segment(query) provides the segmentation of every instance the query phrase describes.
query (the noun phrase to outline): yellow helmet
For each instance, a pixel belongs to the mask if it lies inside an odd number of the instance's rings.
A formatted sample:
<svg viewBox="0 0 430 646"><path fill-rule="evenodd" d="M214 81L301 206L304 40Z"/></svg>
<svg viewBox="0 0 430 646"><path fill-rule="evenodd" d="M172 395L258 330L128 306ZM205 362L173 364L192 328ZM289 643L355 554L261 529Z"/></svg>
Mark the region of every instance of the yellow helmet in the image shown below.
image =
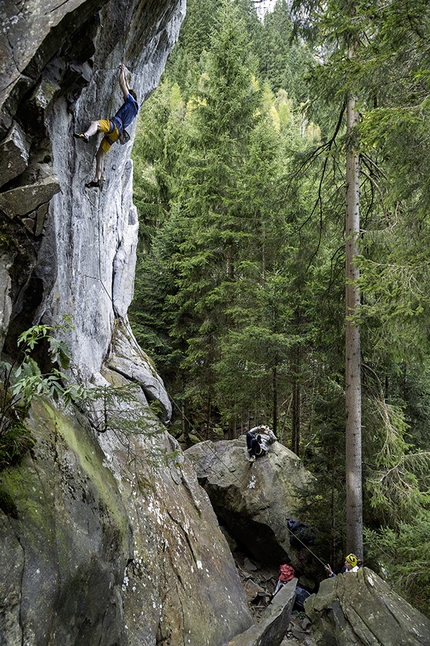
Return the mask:
<svg viewBox="0 0 430 646"><path fill-rule="evenodd" d="M357 557L353 554L352 553L348 555L347 555L345 559L352 567L356 567L358 563L358 561Z"/></svg>

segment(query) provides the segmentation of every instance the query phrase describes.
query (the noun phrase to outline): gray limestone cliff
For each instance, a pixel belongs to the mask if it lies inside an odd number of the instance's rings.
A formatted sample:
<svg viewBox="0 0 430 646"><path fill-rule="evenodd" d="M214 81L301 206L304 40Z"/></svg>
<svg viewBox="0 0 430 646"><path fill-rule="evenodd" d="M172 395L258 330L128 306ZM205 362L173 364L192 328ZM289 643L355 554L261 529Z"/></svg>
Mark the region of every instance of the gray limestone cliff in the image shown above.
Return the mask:
<svg viewBox="0 0 430 646"><path fill-rule="evenodd" d="M139 432L125 424L99 434L83 408L65 409L41 398L33 403L26 425L34 443L19 464L0 471L0 560L3 577L0 586L0 643L6 646L154 646L222 646L253 623L235 565L206 493L199 485L193 469L161 422L170 417L170 402L160 377L132 335L126 314L133 292L138 216L132 198L133 171L130 156L135 124L130 129L131 141L123 146L116 144L106 157L102 191L87 191L83 184L93 175L97 139L86 144L73 138L73 132L85 130L90 120L111 117L123 101L118 82L118 65L124 61L141 105L156 86L177 36L185 11L185 0L42 0L28 0L24 3L5 0L1 3L0 66L0 350L2 357L15 357L18 334L35 324L62 325L66 315L72 326L59 332L71 352L70 377L95 386L137 384L136 406L140 421ZM160 421L147 406L153 400L159 401Z"/></svg>
<svg viewBox="0 0 430 646"><path fill-rule="evenodd" d="M273 11L278 0L252 0L258 16L261 21L264 21L265 14L273 12Z"/></svg>
<svg viewBox="0 0 430 646"><path fill-rule="evenodd" d="M184 0L169 1L137 0L130 2L107 2L103 0L68 0L62 3L39 2L34 0L21 9L14 3L5 3L0 54L0 142L2 172L0 176L1 247L0 272L3 278L0 318L0 347L12 353L18 333L35 323L62 323L65 315L70 317L73 328L65 337L73 356L73 371L82 379L98 381L102 364L107 362L141 384L147 398L160 400L166 419L170 414L170 403L162 383L142 351L137 348L127 322L127 310L132 298L138 224L137 213L132 201L132 165L130 159L131 142L125 146L115 145L106 157L103 191L88 191L83 184L93 176L95 154L98 144L96 136L87 145L73 138L73 131L86 129L91 120L111 117L122 104L122 95L118 82L118 65L123 61L130 72L130 86L135 88L141 105L157 85L168 55L174 45L185 10ZM120 362L115 355L120 348ZM124 366L125 355L130 363Z"/></svg>

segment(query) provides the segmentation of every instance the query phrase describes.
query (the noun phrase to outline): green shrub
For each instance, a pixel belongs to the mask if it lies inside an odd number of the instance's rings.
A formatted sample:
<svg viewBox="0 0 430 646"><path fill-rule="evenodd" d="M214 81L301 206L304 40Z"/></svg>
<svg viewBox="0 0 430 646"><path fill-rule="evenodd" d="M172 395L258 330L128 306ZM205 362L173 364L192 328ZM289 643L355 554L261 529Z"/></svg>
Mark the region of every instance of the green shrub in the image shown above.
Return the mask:
<svg viewBox="0 0 430 646"><path fill-rule="evenodd" d="M382 576L392 588L412 605L430 618L430 571L429 548L430 524L430 512L424 509L414 520L412 524L400 523L397 530L386 528L376 531L365 530L365 539L369 558L375 560L379 563Z"/></svg>
<svg viewBox="0 0 430 646"><path fill-rule="evenodd" d="M32 401L38 397L45 396L56 401L62 400L66 405L74 401L78 401L86 395L86 389L82 386L70 383L67 377L61 370L69 367L70 357L66 345L50 334L66 326L56 326L38 325L31 328L20 335L18 339L18 353L19 359L12 363L5 361L0 361L0 373L2 380L0 384L0 470L17 462L34 443L24 424L24 420ZM47 342L51 368L50 372L42 372L38 364L32 356L37 344L43 340Z"/></svg>

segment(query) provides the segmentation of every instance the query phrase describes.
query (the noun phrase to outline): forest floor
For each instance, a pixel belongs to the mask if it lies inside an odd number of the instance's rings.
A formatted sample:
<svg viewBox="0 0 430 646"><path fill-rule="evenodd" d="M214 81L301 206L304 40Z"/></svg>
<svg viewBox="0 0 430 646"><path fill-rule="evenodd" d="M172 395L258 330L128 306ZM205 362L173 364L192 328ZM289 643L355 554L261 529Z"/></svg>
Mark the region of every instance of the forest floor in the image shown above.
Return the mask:
<svg viewBox="0 0 430 646"><path fill-rule="evenodd" d="M256 622L258 623L264 611L271 600L274 589L278 580L278 572L276 568L270 568L262 565L255 560L246 556L241 552L235 551L233 554L241 581L247 597L249 606ZM297 643L303 646L317 646L313 636L312 624L306 614L293 609L289 626L281 646L292 646Z"/></svg>

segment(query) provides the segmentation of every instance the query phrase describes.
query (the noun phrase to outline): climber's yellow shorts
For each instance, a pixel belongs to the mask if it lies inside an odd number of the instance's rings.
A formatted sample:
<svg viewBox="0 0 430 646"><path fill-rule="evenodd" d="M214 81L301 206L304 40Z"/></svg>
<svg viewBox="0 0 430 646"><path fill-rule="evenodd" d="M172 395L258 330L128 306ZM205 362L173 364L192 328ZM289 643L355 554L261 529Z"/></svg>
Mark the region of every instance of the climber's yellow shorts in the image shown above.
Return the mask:
<svg viewBox="0 0 430 646"><path fill-rule="evenodd" d="M108 120L98 120L99 130L109 136L104 137L101 143L102 150L106 153L109 151L111 145L117 141L119 137L119 132L117 127L112 121Z"/></svg>

